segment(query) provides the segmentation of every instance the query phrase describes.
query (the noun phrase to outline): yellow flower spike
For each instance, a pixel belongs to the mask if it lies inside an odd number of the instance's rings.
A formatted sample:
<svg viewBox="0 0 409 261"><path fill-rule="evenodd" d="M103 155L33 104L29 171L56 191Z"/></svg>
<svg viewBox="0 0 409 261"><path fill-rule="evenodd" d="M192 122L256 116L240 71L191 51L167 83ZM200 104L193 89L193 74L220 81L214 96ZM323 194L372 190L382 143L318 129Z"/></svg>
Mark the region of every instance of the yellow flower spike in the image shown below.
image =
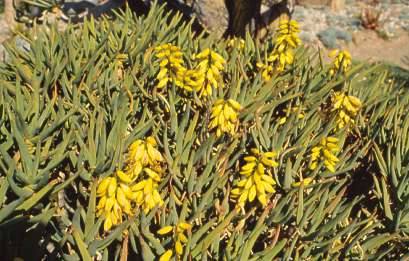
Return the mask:
<svg viewBox="0 0 409 261"><path fill-rule="evenodd" d="M324 165L330 172L334 173L335 171L335 166L338 161L339 163L339 159L333 154L331 153L339 151L338 143L338 139L334 137L328 137L322 139L319 145L318 145L312 149L311 158L311 162L309 167L311 170L315 170L317 168L319 159L324 161Z"/></svg>
<svg viewBox="0 0 409 261"><path fill-rule="evenodd" d="M173 254L173 251L172 250L168 250L163 254L162 254L159 260L160 261L169 261L171 258Z"/></svg>
<svg viewBox="0 0 409 261"><path fill-rule="evenodd" d="M332 96L332 100L333 104L331 111L335 112L337 113L336 117L337 129L341 129L349 123L354 124L355 120L354 119L361 108L362 104L360 100L356 97L352 96L348 96L343 93L339 92L335 92Z"/></svg>
<svg viewBox="0 0 409 261"><path fill-rule="evenodd" d="M212 130L216 128L216 136L219 137L223 133L228 133L234 136L236 128L238 123L237 116L238 111L236 108L241 108L240 104L231 99L227 102L222 99L218 99L214 104L211 110L210 122L208 128Z"/></svg>
<svg viewBox="0 0 409 261"><path fill-rule="evenodd" d="M157 234L162 235L164 235L170 233L173 229L173 227L171 226L166 226L157 231Z"/></svg>
<svg viewBox="0 0 409 261"><path fill-rule="evenodd" d="M333 66L330 71L330 75L333 75L341 69L341 66L344 73L348 71L351 64L351 56L349 52L345 50L339 51L341 50L334 49L336 50L331 51L328 55L329 58L333 58Z"/></svg>
<svg viewBox="0 0 409 261"><path fill-rule="evenodd" d="M275 180L270 176L268 174L273 166L279 165L271 159L277 155L274 151L263 153L256 148L252 148L251 151L254 156L246 156L245 158L246 164L241 167L240 174L247 176L238 182L237 182L234 189L231 192L231 198L235 200L238 206L243 207L245 206L246 201L251 202L257 197L259 202L264 206L266 203L266 193L275 193L274 187L276 184Z"/></svg>
<svg viewBox="0 0 409 261"><path fill-rule="evenodd" d="M212 93L212 88L216 89L223 86L221 71L223 71L225 62L224 58L215 52L208 48L203 51L195 56L195 60L197 60L197 65L195 69L194 68L195 73L191 75L196 78L196 82L194 86L195 91L199 94L199 98L204 97L210 96Z"/></svg>
<svg viewBox="0 0 409 261"><path fill-rule="evenodd" d="M180 76L180 72L184 70L183 64L184 64L183 58L183 54L180 50L180 48L171 44L165 44L155 48L156 54L156 59L158 57L160 70L156 78L158 82L157 84L157 88L160 89L164 88L168 83L175 82Z"/></svg>

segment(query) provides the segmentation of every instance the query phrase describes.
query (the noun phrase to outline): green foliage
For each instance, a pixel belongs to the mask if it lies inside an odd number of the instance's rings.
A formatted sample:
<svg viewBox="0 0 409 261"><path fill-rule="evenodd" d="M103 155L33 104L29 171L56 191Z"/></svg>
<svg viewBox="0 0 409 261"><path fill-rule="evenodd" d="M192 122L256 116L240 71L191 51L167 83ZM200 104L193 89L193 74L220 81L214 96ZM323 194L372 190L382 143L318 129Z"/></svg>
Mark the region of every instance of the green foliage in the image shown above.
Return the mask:
<svg viewBox="0 0 409 261"><path fill-rule="evenodd" d="M112 19L90 20L79 26L70 25L63 33L52 27L26 39L30 44L30 51L6 44L10 59L0 65L0 240L15 240L12 234L17 226L23 234L35 231L37 239L21 243L15 251L6 252L12 257L24 255L29 261L35 256L52 256L68 260L118 259L125 256L152 260L163 254L172 244L171 240L156 233L161 227L175 225L184 220L193 225L181 260L256 260L291 259L331 260L344 259L392 259L407 258L409 223L409 101L408 82L392 80L383 68L355 64L349 72L331 77L328 72L331 67L323 64L319 55L303 48L297 48L294 64L265 83L255 64L266 57L269 45L256 43L247 35L244 50L229 48L226 42L195 34L179 15L168 16L161 7L154 7L146 17L136 17L128 10ZM97 181L123 168L127 149L134 140L148 136L154 136L166 161L165 175L158 189L165 203L146 214L135 208L135 214L105 234L102 228L103 217L95 218ZM213 92L213 96L200 107L196 103L197 95L184 93L173 85L164 93L155 88L159 68L154 56L154 48L165 43L173 43L181 48L187 61L195 54L208 47L216 51L226 59L224 78L225 87ZM273 170L278 189L263 209L255 201L241 212L230 199L230 191L238 179L242 159L254 146L264 151L277 151L279 166ZM319 167L312 171L308 167L310 150L332 131L336 124L330 111L332 92L343 90L359 98L364 104L354 126L332 133L340 139L341 149L335 174ZM233 99L241 103L240 126L237 135L218 137L207 128L212 102L220 98ZM301 107L306 115L302 119L290 111L294 107ZM314 181L307 185L291 186L302 178L310 178ZM119 64L116 59L125 54L127 58ZM288 118L283 124L279 121L284 115ZM31 248L30 252L22 252L27 246Z"/></svg>

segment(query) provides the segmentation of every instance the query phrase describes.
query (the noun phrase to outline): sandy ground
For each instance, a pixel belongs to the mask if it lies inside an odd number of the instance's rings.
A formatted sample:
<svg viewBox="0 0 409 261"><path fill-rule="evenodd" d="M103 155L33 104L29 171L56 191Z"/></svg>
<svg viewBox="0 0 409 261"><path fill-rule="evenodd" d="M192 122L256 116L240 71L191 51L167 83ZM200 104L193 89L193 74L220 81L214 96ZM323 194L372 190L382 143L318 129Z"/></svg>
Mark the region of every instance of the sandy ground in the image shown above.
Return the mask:
<svg viewBox="0 0 409 261"><path fill-rule="evenodd" d="M365 30L367 31L361 31L353 35L353 41L348 44L344 44L344 48L350 51L351 56L361 60L374 61L386 61L406 69L409 70L409 32L402 30L397 36L387 40L380 38L375 31Z"/></svg>

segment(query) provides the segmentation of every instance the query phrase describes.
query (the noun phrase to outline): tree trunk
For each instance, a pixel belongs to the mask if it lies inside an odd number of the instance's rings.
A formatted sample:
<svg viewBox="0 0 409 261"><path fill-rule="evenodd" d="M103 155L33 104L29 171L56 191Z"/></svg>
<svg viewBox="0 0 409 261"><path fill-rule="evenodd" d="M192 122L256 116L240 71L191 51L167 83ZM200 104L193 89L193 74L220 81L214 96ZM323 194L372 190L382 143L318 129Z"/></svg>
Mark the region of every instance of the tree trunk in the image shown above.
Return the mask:
<svg viewBox="0 0 409 261"><path fill-rule="evenodd" d="M15 23L15 11L13 5L13 0L5 0L4 3L5 7L4 12L5 20L7 24L10 28L13 28Z"/></svg>
<svg viewBox="0 0 409 261"><path fill-rule="evenodd" d="M261 0L225 0L226 5L229 15L229 23L228 28L225 35L232 36L237 36L244 37L246 32L246 28L248 28L251 22L252 18L259 20L260 18Z"/></svg>

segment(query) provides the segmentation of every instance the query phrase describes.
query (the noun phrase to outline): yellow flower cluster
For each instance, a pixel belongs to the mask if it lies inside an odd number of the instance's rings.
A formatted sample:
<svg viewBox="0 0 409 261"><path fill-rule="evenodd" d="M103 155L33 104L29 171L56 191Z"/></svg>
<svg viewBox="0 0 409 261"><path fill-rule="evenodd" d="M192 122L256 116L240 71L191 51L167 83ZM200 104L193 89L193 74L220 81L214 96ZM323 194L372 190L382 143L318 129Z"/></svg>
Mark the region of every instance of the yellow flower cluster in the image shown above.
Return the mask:
<svg viewBox="0 0 409 261"><path fill-rule="evenodd" d="M121 223L123 219L123 214L132 215L133 211L133 207L141 207L145 213L149 212L153 207L163 205L163 201L158 192L157 187L161 180L161 176L162 172L160 164L164 160L161 154L156 148L157 144L153 137L149 137L144 140L137 140L131 146L128 154L126 172L118 170L113 177L106 177L99 183L96 196L100 198L97 207L97 216L105 215L104 228L105 231L109 231L113 225ZM143 180L135 184L136 180L142 171L148 176Z"/></svg>
<svg viewBox="0 0 409 261"><path fill-rule="evenodd" d="M237 187L231 191L231 196L237 203L240 207L244 207L246 202L252 202L257 197L258 201L265 207L267 204L267 193L274 193L276 183L271 174L271 168L278 166L278 163L273 158L278 154L274 152L267 152L263 153L254 147L251 151L253 155L244 157L246 164L241 167L240 174L244 176L236 185Z"/></svg>
<svg viewBox="0 0 409 261"><path fill-rule="evenodd" d="M208 48L193 57L198 63L195 69L195 73L194 75L197 80L197 84L195 86L196 91L199 95L199 97L212 95L213 88L216 89L219 87L223 87L223 83L221 73L224 69L224 65L226 62L222 56Z"/></svg>
<svg viewBox="0 0 409 261"><path fill-rule="evenodd" d="M279 21L279 26L278 35L274 43L274 48L272 52L267 59L267 63L262 63L260 62L255 65L262 71L262 76L265 81L269 81L273 74L275 65L278 72L282 72L287 64L291 65L294 60L294 49L301 44L301 40L298 36L299 31L300 32L298 23L294 20L288 20L284 19Z"/></svg>
<svg viewBox="0 0 409 261"><path fill-rule="evenodd" d="M348 71L352 62L351 61L351 56L349 52L345 50L341 51L340 51L336 49L332 51L327 55L331 58L333 58L333 67L334 68L330 69L330 75L333 75L342 69L342 73L343 71L344 73Z"/></svg>
<svg viewBox="0 0 409 261"><path fill-rule="evenodd" d="M174 246L176 254L178 258L183 254L183 245L187 244L188 239L186 235L185 236L185 232L191 229L193 227L191 225L187 223L182 222L175 226L165 226L156 232L160 235L165 235L171 232L173 232ZM159 261L169 261L173 255L173 251L172 250L168 250L160 257Z"/></svg>
<svg viewBox="0 0 409 261"><path fill-rule="evenodd" d="M180 49L180 48L171 44L165 44L155 48L156 56L159 60L159 65L160 69L158 74L156 78L158 82L157 87L158 89L162 89L169 83L175 82L180 79L181 72L184 68L183 63L183 54Z"/></svg>
<svg viewBox="0 0 409 261"><path fill-rule="evenodd" d="M313 170L317 168L318 164L318 160L323 160L325 166L330 172L334 173L335 171L335 166L338 161L339 163L339 159L333 154L339 151L340 149L338 145L338 138L332 137L328 137L322 139L319 145L313 147L311 155L311 160L310 169Z"/></svg>
<svg viewBox="0 0 409 261"><path fill-rule="evenodd" d="M236 128L238 120L237 114L242 108L240 104L236 101L232 99L229 99L226 101L222 99L218 99L214 104L212 108L211 119L209 125L209 129L217 128L216 131L216 136L219 137L225 132L234 135L236 131Z"/></svg>
<svg viewBox="0 0 409 261"><path fill-rule="evenodd" d="M342 92L335 92L332 97L332 104L333 102L332 110L337 112L336 120L337 128L342 129L346 125L351 122L352 124L356 123L354 119L362 106L361 101L357 97L348 95Z"/></svg>
<svg viewBox="0 0 409 261"><path fill-rule="evenodd" d="M122 177L127 175L118 169L114 177L107 177L103 179L99 184L97 190L97 195L100 199L97 208L97 216L105 215L104 228L105 231L109 231L112 226L122 222L123 213L130 215L132 214L131 205L131 201L133 197L133 193L129 187L129 182L124 182Z"/></svg>
<svg viewBox="0 0 409 261"><path fill-rule="evenodd" d="M156 206L160 206L163 205L163 201L157 189L158 185L161 181L161 177L163 173L162 168L160 164L164 161L163 157L157 149L157 145L156 140L152 137L148 137L144 140L137 140L131 145L127 161L128 165L127 172L137 177L141 172L145 173L144 179L131 187L133 192L135 193L135 201L137 206L141 206L144 212L147 213Z"/></svg>
<svg viewBox="0 0 409 261"><path fill-rule="evenodd" d="M206 97L212 94L212 90L224 85L223 84L221 72L224 70L224 65L226 62L223 57L208 48L193 57L197 64L192 70L185 67L182 53L179 47L173 45L168 43L155 48L156 52L156 57L158 58L160 70L156 78L158 82L157 88L162 89L170 83L172 83L186 91L191 92L195 91L199 97Z"/></svg>

